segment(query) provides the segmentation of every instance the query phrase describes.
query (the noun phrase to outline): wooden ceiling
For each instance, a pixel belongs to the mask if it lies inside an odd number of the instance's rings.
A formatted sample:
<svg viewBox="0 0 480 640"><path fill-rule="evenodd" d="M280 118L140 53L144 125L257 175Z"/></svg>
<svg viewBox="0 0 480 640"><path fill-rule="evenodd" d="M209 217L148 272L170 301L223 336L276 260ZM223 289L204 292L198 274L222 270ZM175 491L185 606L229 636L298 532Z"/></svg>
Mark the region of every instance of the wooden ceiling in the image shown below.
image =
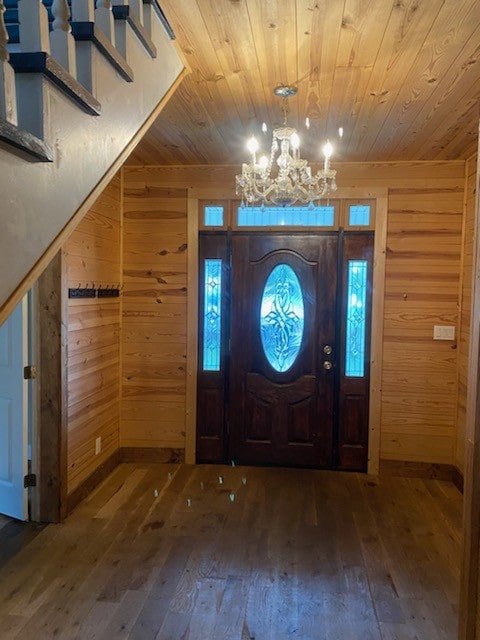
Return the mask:
<svg viewBox="0 0 480 640"><path fill-rule="evenodd" d="M302 133L305 117L310 117L310 130L302 135L302 155L313 162L321 159L320 146L327 136L335 143L334 161L442 160L466 158L476 151L480 97L480 0L159 0L191 71L127 163L132 164L238 164L247 158L245 142L251 132L260 132L263 121L271 126L282 122L282 101L273 95L273 88L280 83L296 84L299 93L288 101L288 122ZM344 130L343 140L337 138L340 125ZM265 147L270 145L270 134L265 137Z"/></svg>

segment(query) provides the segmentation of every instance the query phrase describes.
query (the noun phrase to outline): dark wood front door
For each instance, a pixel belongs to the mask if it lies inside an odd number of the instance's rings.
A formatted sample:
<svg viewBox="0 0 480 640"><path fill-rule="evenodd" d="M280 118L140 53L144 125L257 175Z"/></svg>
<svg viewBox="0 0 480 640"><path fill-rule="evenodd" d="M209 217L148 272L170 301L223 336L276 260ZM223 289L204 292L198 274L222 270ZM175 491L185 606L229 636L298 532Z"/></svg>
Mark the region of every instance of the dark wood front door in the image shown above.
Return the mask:
<svg viewBox="0 0 480 640"><path fill-rule="evenodd" d="M368 452L369 365L373 253L373 233L345 233L340 231L314 234L268 234L264 233L204 234L200 243L200 324L197 418L197 461L202 462L233 462L242 464L286 465L366 471ZM217 264L218 274L209 278L207 263ZM211 340L215 363L207 359Z"/></svg>
<svg viewBox="0 0 480 640"><path fill-rule="evenodd" d="M248 236L235 236L232 241L232 256L229 419L229 455L240 463L255 463L330 467L332 463L334 386L335 321L337 281L337 235L313 236L278 236L253 234Z"/></svg>

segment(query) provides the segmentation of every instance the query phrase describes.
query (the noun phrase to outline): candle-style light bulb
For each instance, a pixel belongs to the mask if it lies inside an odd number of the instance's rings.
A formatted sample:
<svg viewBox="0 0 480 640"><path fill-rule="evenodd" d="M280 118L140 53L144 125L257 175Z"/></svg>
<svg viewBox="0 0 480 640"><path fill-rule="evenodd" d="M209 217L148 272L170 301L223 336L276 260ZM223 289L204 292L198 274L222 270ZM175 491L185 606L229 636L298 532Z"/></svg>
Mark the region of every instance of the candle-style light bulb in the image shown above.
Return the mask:
<svg viewBox="0 0 480 640"><path fill-rule="evenodd" d="M324 165L324 169L325 171L329 170L330 164L330 158L333 152L333 147L332 145L328 140L327 143L324 145L322 150L325 157Z"/></svg>
<svg viewBox="0 0 480 640"><path fill-rule="evenodd" d="M292 146L293 149L298 149L300 145L300 139L297 133L295 132L291 135L290 140L290 142Z"/></svg>
<svg viewBox="0 0 480 640"><path fill-rule="evenodd" d="M262 155L259 160L259 166L261 170L265 170L267 168L268 164L268 159L266 155Z"/></svg>
<svg viewBox="0 0 480 640"><path fill-rule="evenodd" d="M268 129L268 128L265 122L263 122L262 125L262 131L263 133L267 133Z"/></svg>
<svg viewBox="0 0 480 640"><path fill-rule="evenodd" d="M306 117L305 124L307 129L311 128L310 127L310 121L309 117Z"/></svg>
<svg viewBox="0 0 480 640"><path fill-rule="evenodd" d="M259 147L259 144L257 140L253 135L248 141L247 144L247 148L249 152L253 155L255 154Z"/></svg>
<svg viewBox="0 0 480 640"><path fill-rule="evenodd" d="M344 132L344 131L343 127L339 127L338 130L338 134L339 138L343 138Z"/></svg>
<svg viewBox="0 0 480 640"><path fill-rule="evenodd" d="M256 161L256 153L259 147L259 144L257 140L253 135L248 141L247 144L247 148L251 155L251 161L252 165L255 165Z"/></svg>

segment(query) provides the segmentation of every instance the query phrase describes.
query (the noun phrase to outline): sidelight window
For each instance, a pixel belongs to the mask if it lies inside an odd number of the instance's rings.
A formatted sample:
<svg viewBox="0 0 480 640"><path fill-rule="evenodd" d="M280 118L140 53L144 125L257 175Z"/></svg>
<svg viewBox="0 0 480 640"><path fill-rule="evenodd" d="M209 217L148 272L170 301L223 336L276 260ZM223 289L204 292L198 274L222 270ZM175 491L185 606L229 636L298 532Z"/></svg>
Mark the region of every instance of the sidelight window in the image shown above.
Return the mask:
<svg viewBox="0 0 480 640"><path fill-rule="evenodd" d="M222 260L216 259L207 259L204 263L204 300L203 345L203 371L220 371L221 344L221 316L222 276Z"/></svg>
<svg viewBox="0 0 480 640"><path fill-rule="evenodd" d="M366 333L366 305L367 283L367 260L348 260L347 283L347 298L346 339L345 352L346 356L345 367L345 375L352 377L364 377L364 368Z"/></svg>

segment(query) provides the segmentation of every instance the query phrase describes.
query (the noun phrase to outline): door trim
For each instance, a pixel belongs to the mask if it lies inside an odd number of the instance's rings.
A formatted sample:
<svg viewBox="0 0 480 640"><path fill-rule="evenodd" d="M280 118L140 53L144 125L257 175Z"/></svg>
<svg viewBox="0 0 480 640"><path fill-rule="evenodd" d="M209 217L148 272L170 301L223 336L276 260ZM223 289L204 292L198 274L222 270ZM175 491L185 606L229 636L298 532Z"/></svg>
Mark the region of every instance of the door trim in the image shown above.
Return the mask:
<svg viewBox="0 0 480 640"><path fill-rule="evenodd" d="M376 200L376 222L374 252L372 310L370 361L369 426L367 474L378 475L380 455L381 393L383 341L385 274L388 197L388 189L353 188L339 188L335 195L336 198L368 198ZM199 199L234 198L234 194L224 195L213 188L203 189L195 189L189 188L188 196L187 239L188 237L187 276L188 287L187 296L187 354L186 373L187 377L186 396L186 439L185 460L187 464L195 464L196 456L196 424L198 344L198 252Z"/></svg>
<svg viewBox="0 0 480 640"><path fill-rule="evenodd" d="M66 264L64 255L61 250L55 256L32 288L32 361L37 365L38 377L32 386L33 403L32 420L32 470L37 476L37 485L32 490L32 520L39 522L61 522L66 515L67 503L66 497L67 477L67 402L66 393L67 351L66 346L67 314L65 290Z"/></svg>

